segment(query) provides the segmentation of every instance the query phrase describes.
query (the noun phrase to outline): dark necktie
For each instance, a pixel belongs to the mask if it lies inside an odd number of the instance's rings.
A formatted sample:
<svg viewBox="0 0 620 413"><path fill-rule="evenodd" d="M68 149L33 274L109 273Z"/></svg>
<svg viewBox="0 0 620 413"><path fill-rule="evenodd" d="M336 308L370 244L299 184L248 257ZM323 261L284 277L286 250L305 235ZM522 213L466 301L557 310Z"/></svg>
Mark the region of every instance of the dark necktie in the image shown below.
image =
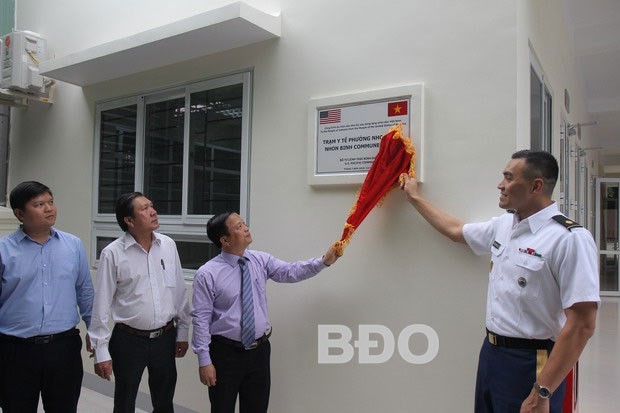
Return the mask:
<svg viewBox="0 0 620 413"><path fill-rule="evenodd" d="M241 339L242 343L246 348L250 347L255 340L255 328L254 311L252 289L252 283L249 271L249 268L245 258L241 257L238 261L241 268L242 277L241 280L241 297L242 303L241 326Z"/></svg>

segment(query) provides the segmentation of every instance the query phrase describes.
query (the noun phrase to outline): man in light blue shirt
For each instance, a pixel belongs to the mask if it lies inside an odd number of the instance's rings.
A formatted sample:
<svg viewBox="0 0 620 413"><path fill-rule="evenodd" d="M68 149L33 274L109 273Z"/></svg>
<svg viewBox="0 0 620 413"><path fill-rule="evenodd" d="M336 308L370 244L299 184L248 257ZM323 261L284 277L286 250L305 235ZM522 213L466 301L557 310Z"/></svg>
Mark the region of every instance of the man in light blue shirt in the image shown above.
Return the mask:
<svg viewBox="0 0 620 413"><path fill-rule="evenodd" d="M0 240L0 405L5 413L35 413L41 395L45 411L63 413L76 412L83 374L82 358L80 354L82 343L76 326L82 317L87 327L90 323L94 293L87 258L82 242L77 237L54 228L57 211L50 188L38 182L28 181L17 185L10 194L10 202L15 215L22 223L16 231Z"/></svg>

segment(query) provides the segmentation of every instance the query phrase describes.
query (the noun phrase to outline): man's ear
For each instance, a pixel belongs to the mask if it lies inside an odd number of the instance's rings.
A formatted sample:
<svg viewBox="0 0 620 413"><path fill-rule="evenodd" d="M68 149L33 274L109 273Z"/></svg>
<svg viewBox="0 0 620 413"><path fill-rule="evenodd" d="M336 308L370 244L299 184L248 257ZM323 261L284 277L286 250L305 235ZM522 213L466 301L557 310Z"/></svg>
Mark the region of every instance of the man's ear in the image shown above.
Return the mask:
<svg viewBox="0 0 620 413"><path fill-rule="evenodd" d="M124 222L126 223L128 227L133 227L133 218L129 216L127 216L123 218Z"/></svg>
<svg viewBox="0 0 620 413"><path fill-rule="evenodd" d="M533 192L539 193L543 193L544 183L543 179L539 178L535 178L537 179L534 179L533 188Z"/></svg>
<svg viewBox="0 0 620 413"><path fill-rule="evenodd" d="M12 210L16 218L21 222L23 222L23 220L24 212L20 209L16 208Z"/></svg>
<svg viewBox="0 0 620 413"><path fill-rule="evenodd" d="M226 237L227 236L222 236L221 238L220 236L220 241L221 245L227 245L228 243Z"/></svg>

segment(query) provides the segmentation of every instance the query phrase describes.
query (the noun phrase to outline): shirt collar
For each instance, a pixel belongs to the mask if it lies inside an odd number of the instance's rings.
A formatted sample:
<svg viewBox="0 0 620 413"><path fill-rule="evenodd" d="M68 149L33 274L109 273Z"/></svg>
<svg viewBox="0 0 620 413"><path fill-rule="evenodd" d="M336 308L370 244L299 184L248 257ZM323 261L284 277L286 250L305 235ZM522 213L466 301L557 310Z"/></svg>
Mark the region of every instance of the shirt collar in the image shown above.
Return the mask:
<svg viewBox="0 0 620 413"><path fill-rule="evenodd" d="M32 240L23 230L23 224L20 224L17 233L17 242L20 242L25 238ZM50 227L50 233L51 237L59 238L59 236L57 232L54 227Z"/></svg>
<svg viewBox="0 0 620 413"><path fill-rule="evenodd" d="M532 233L536 233L542 226L554 216L559 214L558 208L556 202L553 203L534 214L525 219L525 220L529 226ZM514 214L513 223L513 227L515 226L520 222L517 214Z"/></svg>
<svg viewBox="0 0 620 413"><path fill-rule="evenodd" d="M222 258L222 259L232 267L238 266L240 262L238 262L240 257L238 255L232 254L223 251L222 250L220 254ZM248 258L247 249L243 255L247 260Z"/></svg>
<svg viewBox="0 0 620 413"><path fill-rule="evenodd" d="M134 237L127 231L126 231L123 237L124 245L124 249L126 250L132 246L138 244ZM153 238L154 238L153 242L158 245L161 245L161 234L157 233L158 232L153 232Z"/></svg>

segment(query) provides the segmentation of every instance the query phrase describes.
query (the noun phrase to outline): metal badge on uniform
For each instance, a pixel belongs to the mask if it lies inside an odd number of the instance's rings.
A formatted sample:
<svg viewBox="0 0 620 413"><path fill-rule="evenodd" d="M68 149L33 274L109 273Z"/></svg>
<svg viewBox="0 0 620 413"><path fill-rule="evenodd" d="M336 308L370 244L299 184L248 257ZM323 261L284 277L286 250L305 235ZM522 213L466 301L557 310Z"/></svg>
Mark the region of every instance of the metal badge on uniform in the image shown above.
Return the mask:
<svg viewBox="0 0 620 413"><path fill-rule="evenodd" d="M527 285L527 280L523 277L519 277L517 281L519 286L523 288Z"/></svg>
<svg viewBox="0 0 620 413"><path fill-rule="evenodd" d="M492 246L494 247L492 248L499 249L501 246L501 244L495 240L494 239Z"/></svg>

